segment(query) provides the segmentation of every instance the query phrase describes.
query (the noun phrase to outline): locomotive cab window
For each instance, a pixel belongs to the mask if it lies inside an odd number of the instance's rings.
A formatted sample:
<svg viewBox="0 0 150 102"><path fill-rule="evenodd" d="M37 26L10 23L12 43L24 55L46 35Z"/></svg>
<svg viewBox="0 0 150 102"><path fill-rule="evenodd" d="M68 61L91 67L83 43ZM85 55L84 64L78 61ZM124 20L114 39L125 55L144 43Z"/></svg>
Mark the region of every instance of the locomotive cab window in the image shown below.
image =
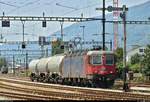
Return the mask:
<svg viewBox="0 0 150 102"><path fill-rule="evenodd" d="M88 63L91 64L102 64L101 56L89 56L88 59Z"/></svg>
<svg viewBox="0 0 150 102"><path fill-rule="evenodd" d="M114 64L114 56L105 56L105 63L106 65L110 65Z"/></svg>

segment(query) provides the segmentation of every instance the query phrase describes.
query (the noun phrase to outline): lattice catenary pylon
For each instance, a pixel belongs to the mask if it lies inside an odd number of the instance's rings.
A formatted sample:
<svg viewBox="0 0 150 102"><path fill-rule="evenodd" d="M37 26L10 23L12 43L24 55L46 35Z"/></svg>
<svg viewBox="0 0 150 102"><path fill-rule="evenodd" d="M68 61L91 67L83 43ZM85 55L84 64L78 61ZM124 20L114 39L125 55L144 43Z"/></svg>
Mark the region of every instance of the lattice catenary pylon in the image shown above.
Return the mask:
<svg viewBox="0 0 150 102"><path fill-rule="evenodd" d="M113 24L113 50L117 50L115 49L119 46L118 35L118 24L119 23L115 22ZM117 11L113 11L113 19L114 21L118 21L119 16L119 12ZM113 7L119 8L118 7L118 0L113 0Z"/></svg>

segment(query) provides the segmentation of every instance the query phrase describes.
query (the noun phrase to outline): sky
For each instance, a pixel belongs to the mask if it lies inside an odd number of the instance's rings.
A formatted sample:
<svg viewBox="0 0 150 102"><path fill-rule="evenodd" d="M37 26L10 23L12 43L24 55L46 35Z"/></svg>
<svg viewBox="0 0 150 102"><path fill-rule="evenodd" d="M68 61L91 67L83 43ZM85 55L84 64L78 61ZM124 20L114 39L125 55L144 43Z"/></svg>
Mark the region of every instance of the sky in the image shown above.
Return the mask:
<svg viewBox="0 0 150 102"><path fill-rule="evenodd" d="M4 11L6 17L7 16L43 16L43 11L45 14L45 16L60 17L81 17L81 13L83 13L83 17L93 17L101 15L101 13L100 11L96 11L95 8L102 7L102 0L0 0L0 15L1 17ZM58 22L47 22L47 26L46 28L42 28L42 22L25 22L25 40L33 41L34 40L38 40L38 37L41 36L47 36L59 30L60 30L60 23ZM1 33L4 37L3 41L4 40L11 41L21 41L22 39L22 23L18 21L13 21L9 23L11 24L9 28L3 27L2 28L0 23L0 35ZM126 5L129 7L143 3L150 0L119 0L119 6ZM112 5L113 0L106 0L106 8L108 5ZM64 26L64 28L74 23L66 23L65 21Z"/></svg>

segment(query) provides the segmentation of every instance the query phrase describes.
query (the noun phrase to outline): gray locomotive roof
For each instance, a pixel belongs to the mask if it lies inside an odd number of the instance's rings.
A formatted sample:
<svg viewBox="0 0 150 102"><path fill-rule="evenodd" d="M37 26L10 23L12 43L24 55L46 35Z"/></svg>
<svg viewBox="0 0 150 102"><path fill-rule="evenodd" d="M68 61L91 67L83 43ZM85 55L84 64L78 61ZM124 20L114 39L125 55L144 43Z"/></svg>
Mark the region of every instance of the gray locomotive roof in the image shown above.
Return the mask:
<svg viewBox="0 0 150 102"><path fill-rule="evenodd" d="M106 54L114 54L113 51L88 51L87 55L93 55Z"/></svg>

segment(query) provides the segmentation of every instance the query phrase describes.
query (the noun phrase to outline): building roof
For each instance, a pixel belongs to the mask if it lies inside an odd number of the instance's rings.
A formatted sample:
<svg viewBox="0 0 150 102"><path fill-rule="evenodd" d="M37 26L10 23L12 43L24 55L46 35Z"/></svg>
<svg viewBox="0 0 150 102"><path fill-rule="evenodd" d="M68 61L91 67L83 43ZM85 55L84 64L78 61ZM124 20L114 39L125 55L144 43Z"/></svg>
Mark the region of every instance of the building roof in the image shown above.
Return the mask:
<svg viewBox="0 0 150 102"><path fill-rule="evenodd" d="M138 49L142 47L147 47L145 46L135 45L131 45L131 47L129 51L126 52L128 52L135 51L133 50Z"/></svg>

